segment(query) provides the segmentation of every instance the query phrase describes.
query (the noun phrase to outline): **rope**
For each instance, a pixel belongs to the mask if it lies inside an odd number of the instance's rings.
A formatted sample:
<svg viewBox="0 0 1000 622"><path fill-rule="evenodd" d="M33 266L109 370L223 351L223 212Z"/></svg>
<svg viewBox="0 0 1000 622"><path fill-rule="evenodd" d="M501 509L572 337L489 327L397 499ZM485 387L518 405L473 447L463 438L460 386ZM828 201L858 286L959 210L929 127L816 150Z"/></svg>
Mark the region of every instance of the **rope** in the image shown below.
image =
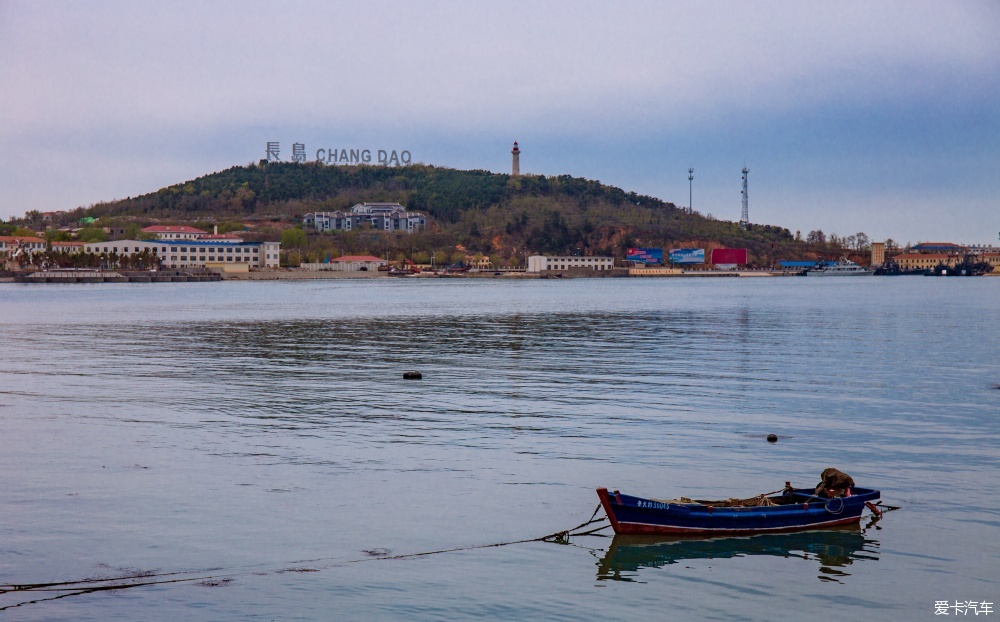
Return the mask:
<svg viewBox="0 0 1000 622"><path fill-rule="evenodd" d="M776 494L785 492L786 489L783 487L784 488L778 490L760 494L761 495L757 495L757 497L765 497Z"/></svg>
<svg viewBox="0 0 1000 622"><path fill-rule="evenodd" d="M0 595L13 592L54 593L59 595L17 603L4 607L0 607L0 611L16 607L101 591L118 590L146 586L199 581L228 581L235 577L253 574L251 568L259 571L265 564L238 567L227 572L222 568L168 572L162 573L142 572L119 577L97 578L41 583L16 583L0 585ZM369 561L406 559L446 553L500 547L535 542L545 542L568 544L570 537L592 535L610 526L609 524L583 531L579 531L596 523L607 521L607 517L595 518L602 507L598 504L590 519L572 528L539 537L519 540L397 555L386 555L337 561L333 558L321 558L289 562L279 565L285 567L297 564L332 561L331 567Z"/></svg>

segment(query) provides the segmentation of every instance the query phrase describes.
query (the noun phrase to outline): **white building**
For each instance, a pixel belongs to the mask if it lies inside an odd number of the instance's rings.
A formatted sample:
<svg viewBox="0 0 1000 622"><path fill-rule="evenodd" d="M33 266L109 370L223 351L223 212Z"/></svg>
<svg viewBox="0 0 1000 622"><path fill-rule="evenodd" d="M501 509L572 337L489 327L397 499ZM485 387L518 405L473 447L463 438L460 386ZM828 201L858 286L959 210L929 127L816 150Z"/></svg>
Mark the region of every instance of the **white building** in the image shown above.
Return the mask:
<svg viewBox="0 0 1000 622"><path fill-rule="evenodd" d="M610 257L595 257L561 256L552 257L544 256L530 256L528 260L527 273L537 273L549 270L587 269L596 270L610 270L614 268L614 259Z"/></svg>
<svg viewBox="0 0 1000 622"><path fill-rule="evenodd" d="M330 270L339 271L377 271L380 266L387 266L388 262L384 259L372 256L356 256L347 255L333 259L328 265Z"/></svg>
<svg viewBox="0 0 1000 622"><path fill-rule="evenodd" d="M206 234L196 239L203 241L219 242L239 243L244 241L243 237L239 235L230 233L220 234L215 233L211 234Z"/></svg>
<svg viewBox="0 0 1000 622"><path fill-rule="evenodd" d="M369 223L375 230L390 231L400 231L411 233L424 229L426 225L426 216L417 212L409 212L399 203L369 203L355 204L349 212L338 211L309 213L304 215L303 220L306 227L314 228L319 231L350 231L358 228L364 223Z"/></svg>
<svg viewBox="0 0 1000 622"><path fill-rule="evenodd" d="M135 240L118 240L116 241L89 243L85 245L85 252L124 255L133 255L150 248L161 259L163 268L201 267L225 267L226 265L245 264L249 267L260 268L279 267L280 242L274 242L215 242L195 240L179 241L153 240L149 241Z"/></svg>
<svg viewBox="0 0 1000 622"><path fill-rule="evenodd" d="M208 233L199 229L187 226L163 225L155 225L141 229L142 233L154 235L161 240L197 240Z"/></svg>
<svg viewBox="0 0 1000 622"><path fill-rule="evenodd" d="M303 222L306 227L313 228L321 232L330 231L348 231L352 230L353 220L348 213L340 211L324 212L308 213L304 215Z"/></svg>
<svg viewBox="0 0 1000 622"><path fill-rule="evenodd" d="M51 244L51 250L55 252L64 252L72 254L75 254L83 252L84 244L83 242L71 241L53 241Z"/></svg>

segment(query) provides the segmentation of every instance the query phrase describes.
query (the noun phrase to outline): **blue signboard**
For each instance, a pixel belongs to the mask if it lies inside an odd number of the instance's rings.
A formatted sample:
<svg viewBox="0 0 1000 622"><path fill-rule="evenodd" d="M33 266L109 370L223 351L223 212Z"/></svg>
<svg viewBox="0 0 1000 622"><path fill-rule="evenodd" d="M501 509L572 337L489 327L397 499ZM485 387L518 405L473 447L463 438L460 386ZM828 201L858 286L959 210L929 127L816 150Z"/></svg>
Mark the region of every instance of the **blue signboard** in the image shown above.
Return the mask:
<svg viewBox="0 0 1000 622"><path fill-rule="evenodd" d="M669 259L672 264L694 264L705 263L705 249L697 248L684 248L680 249L671 249L669 252Z"/></svg>
<svg viewBox="0 0 1000 622"><path fill-rule="evenodd" d="M627 248L626 260L634 263L653 264L663 264L663 252L662 248Z"/></svg>

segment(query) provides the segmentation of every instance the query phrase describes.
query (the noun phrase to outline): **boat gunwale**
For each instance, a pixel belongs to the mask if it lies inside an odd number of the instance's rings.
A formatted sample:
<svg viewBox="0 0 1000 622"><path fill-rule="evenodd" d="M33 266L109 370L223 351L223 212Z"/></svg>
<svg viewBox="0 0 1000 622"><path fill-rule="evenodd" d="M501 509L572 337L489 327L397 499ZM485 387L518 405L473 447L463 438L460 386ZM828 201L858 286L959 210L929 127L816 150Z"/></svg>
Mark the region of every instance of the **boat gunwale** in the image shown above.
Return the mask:
<svg viewBox="0 0 1000 622"><path fill-rule="evenodd" d="M776 533L822 529L859 522L866 504L880 498L880 491L868 488L853 488L855 493L848 497L837 497L826 499L813 495L811 489L795 489L795 495L803 497L805 501L788 504L767 506L724 507L700 504L696 502L675 504L631 495L623 495L618 491L608 492L607 488L598 488L597 492L607 516L615 532L619 534L676 535L704 536L709 535L750 535L758 533ZM712 527L711 522L721 523L733 520L764 521L797 516L801 516L805 521L797 524L737 526L731 524ZM632 518L620 521L616 507L647 512L653 517L658 516L664 522L646 522ZM835 499L841 499L842 504L851 504L848 516L839 517L846 505L836 512L829 509L826 504ZM671 520L682 523L692 519L706 523L695 525L671 524ZM822 516L819 509L832 515L830 520L814 521ZM650 503L649 507L636 506L635 501ZM622 496L634 502L630 505L622 502ZM815 500L811 509L810 500Z"/></svg>

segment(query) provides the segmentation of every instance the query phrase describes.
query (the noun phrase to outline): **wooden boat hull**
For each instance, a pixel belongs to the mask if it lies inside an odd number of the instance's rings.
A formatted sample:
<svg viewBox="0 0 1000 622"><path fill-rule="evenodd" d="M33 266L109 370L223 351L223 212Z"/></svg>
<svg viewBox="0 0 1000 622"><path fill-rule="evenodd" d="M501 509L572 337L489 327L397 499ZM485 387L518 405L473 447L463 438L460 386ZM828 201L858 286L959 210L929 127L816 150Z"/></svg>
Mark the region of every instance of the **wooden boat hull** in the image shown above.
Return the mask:
<svg viewBox="0 0 1000 622"><path fill-rule="evenodd" d="M748 535L760 533L778 533L820 529L858 523L866 503L871 503L880 498L880 492L872 489L854 488L852 496L826 500L814 497L809 489L795 489L795 496L803 500L792 504L757 507L716 507L694 503L673 503L632 496L599 488L596 492L616 534L702 536L733 535Z"/></svg>

